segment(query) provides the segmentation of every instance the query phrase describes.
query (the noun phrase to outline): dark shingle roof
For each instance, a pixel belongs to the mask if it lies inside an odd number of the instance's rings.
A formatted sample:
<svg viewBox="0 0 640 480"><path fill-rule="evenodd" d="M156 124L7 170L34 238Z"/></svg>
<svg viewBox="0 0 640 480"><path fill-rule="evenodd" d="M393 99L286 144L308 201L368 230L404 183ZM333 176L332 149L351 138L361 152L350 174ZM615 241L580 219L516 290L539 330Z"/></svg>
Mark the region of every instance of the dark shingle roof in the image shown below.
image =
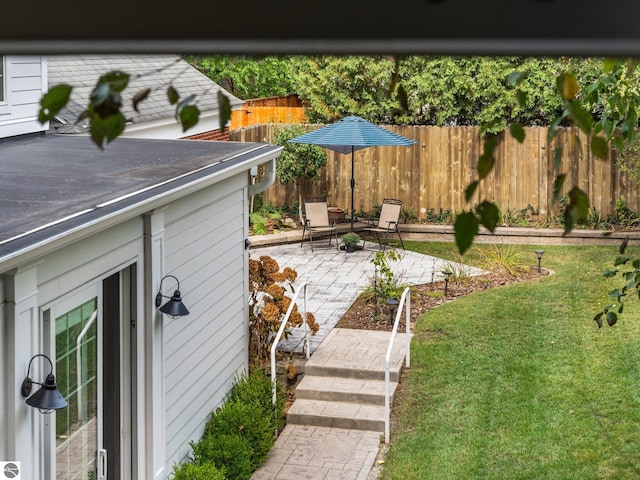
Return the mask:
<svg viewBox="0 0 640 480"><path fill-rule="evenodd" d="M95 86L100 76L110 71L119 70L131 75L129 84L123 94L123 115L137 124L150 121L175 118L175 106L169 104L166 91L169 85L173 85L182 100L190 95L196 95L195 103L201 112L218 111L217 91L222 88L177 55L117 55L64 55L48 57L48 79L49 87L63 83L71 85L73 89L69 103L60 113L58 117L62 124L72 125L88 105L90 92ZM147 87L152 89L150 95L138 105L139 113L132 108L132 97L140 90ZM242 100L222 89L231 101L232 109L242 104ZM85 130L81 126L74 131L80 132Z"/></svg>

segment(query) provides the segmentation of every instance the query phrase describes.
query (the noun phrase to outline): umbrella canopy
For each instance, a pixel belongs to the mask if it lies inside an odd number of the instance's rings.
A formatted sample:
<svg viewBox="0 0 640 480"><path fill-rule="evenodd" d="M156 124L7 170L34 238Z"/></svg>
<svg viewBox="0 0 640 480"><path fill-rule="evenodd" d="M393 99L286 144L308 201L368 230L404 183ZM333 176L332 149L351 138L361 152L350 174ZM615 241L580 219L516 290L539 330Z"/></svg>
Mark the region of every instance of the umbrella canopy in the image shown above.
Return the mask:
<svg viewBox="0 0 640 480"><path fill-rule="evenodd" d="M354 172L354 152L364 148L378 146L409 146L415 144L415 141L369 122L358 116L348 116L336 122L294 138L288 141L294 143L301 143L317 145L343 154L351 153L352 168L351 173L351 228L353 231L354 215L354 189L355 185Z"/></svg>

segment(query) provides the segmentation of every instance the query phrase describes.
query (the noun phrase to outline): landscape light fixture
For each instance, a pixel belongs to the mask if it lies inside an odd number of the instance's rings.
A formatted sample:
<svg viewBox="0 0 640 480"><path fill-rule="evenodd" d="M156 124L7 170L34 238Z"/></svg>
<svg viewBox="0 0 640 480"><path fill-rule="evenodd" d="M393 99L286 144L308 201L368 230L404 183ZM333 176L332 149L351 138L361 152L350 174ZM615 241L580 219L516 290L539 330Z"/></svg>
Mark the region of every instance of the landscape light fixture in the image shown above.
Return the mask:
<svg viewBox="0 0 640 480"><path fill-rule="evenodd" d="M161 280L159 289L155 299L155 304L159 311L167 315L173 319L183 316L189 315L189 311L183 303L181 296L179 280L174 275L166 275ZM169 277L173 278L177 283L177 288L171 297L166 296L162 294L162 282ZM163 306L162 304L162 298L170 298Z"/></svg>
<svg viewBox="0 0 640 480"><path fill-rule="evenodd" d="M388 306L390 313L390 322L393 323L394 319L394 314L399 304L399 300L395 298L391 298L386 301L386 305Z"/></svg>
<svg viewBox="0 0 640 480"><path fill-rule="evenodd" d="M441 273L446 276L444 277L445 283L444 296L446 297L448 294L448 286L449 278L453 273L453 272L446 270L441 271Z"/></svg>
<svg viewBox="0 0 640 480"><path fill-rule="evenodd" d="M538 263L538 273L541 273L541 259L544 253L544 250L535 250L535 254L537 255Z"/></svg>
<svg viewBox="0 0 640 480"><path fill-rule="evenodd" d="M55 378L53 374L53 365L49 357L43 354L37 354L31 358L28 368L27 375L22 384L21 393L23 397L28 397L26 400L27 405L38 409L43 414L49 414L68 405L66 401L57 389ZM50 373L48 374L44 383L36 382L30 378L30 371L33 360L38 357L42 357L46 358L50 365ZM35 394L31 395L33 383L42 386Z"/></svg>

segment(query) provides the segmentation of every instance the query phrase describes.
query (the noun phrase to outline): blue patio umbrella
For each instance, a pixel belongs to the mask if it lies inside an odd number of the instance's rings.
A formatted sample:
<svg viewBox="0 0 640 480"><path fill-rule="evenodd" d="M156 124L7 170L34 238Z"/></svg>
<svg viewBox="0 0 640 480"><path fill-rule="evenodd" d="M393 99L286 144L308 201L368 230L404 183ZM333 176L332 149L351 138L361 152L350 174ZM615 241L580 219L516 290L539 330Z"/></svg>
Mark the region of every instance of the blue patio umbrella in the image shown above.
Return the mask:
<svg viewBox="0 0 640 480"><path fill-rule="evenodd" d="M355 186L354 171L354 151L369 147L380 146L409 146L415 144L415 141L369 122L358 116L348 116L336 122L294 138L288 141L294 143L300 143L317 145L343 154L351 153L351 227L353 231L354 217L354 190Z"/></svg>

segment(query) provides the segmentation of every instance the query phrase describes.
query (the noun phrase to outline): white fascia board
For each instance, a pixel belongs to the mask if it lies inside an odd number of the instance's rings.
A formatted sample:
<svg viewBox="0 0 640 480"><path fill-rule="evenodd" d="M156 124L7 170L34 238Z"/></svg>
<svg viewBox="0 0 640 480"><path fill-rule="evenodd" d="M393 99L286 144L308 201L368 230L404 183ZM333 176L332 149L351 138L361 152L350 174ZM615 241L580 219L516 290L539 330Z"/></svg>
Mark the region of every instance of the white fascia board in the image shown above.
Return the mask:
<svg viewBox="0 0 640 480"><path fill-rule="evenodd" d="M124 132L120 135L123 137L157 139L176 139L220 129L220 115L218 110L213 111L201 112L198 123L183 133L181 123L173 117L136 124L127 125ZM230 122L225 126L228 128Z"/></svg>

